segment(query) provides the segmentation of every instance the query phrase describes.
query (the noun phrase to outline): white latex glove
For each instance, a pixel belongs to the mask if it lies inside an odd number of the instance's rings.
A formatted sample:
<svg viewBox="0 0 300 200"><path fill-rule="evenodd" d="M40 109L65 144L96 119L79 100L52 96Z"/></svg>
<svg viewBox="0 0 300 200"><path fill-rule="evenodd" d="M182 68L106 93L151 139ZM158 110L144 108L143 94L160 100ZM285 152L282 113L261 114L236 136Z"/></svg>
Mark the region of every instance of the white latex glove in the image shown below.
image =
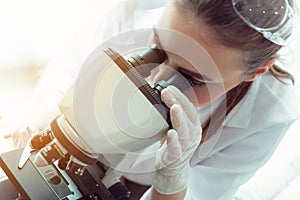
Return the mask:
<svg viewBox="0 0 300 200"><path fill-rule="evenodd" d="M32 136L40 131L44 130L49 127L50 124L53 119L60 114L59 110L55 106L55 105L50 104L47 104L43 105L29 106L33 109L30 112L33 114L28 114L28 119L25 121L28 123L24 123L16 128L15 129L12 133L12 140L14 148L21 148L25 147L28 141ZM27 131L26 127L30 128L32 132L31 134ZM39 108L43 108L43 112L38 112Z"/></svg>
<svg viewBox="0 0 300 200"><path fill-rule="evenodd" d="M190 174L190 162L189 162L200 142L202 137L202 130L197 110L184 94L182 94L176 87L170 86L163 90L161 94L162 99L170 109L170 114L173 128L168 131L166 140L163 144L161 149L156 156L156 166L157 170L154 177L153 187L159 192L163 194L173 194L181 191L187 187Z"/></svg>
<svg viewBox="0 0 300 200"><path fill-rule="evenodd" d="M19 117L22 119L17 126L12 134L13 140L13 144L15 148L20 148L25 146L30 137L26 130L26 126L30 127L33 132L33 134L44 129L48 128L52 120L57 116L61 114L58 105L65 92L73 82L74 78L64 70L63 62L59 56L56 61L55 60L47 66L40 76L41 76L35 88L34 89L31 101L26 106L26 108L24 112L24 116ZM72 64L73 59L68 61L66 61L66 65L70 63ZM60 60L62 63L61 65Z"/></svg>
<svg viewBox="0 0 300 200"><path fill-rule="evenodd" d="M28 141L31 137L31 134L25 129L27 128L19 128L21 129L16 129L12 134L12 140L14 148L16 148L16 149L25 147Z"/></svg>

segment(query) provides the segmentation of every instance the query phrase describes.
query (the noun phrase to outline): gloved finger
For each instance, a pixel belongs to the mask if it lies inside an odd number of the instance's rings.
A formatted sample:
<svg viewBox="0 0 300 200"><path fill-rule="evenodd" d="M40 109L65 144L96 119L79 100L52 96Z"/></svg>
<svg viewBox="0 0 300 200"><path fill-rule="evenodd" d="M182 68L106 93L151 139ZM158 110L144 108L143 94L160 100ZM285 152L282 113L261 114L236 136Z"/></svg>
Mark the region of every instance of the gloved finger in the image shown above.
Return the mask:
<svg viewBox="0 0 300 200"><path fill-rule="evenodd" d="M195 124L199 124L199 118L197 110L195 107L189 100L180 90L173 86L168 86L166 89L162 90L161 95L162 99L169 108L174 104L178 103L179 104L180 104L185 111L189 119Z"/></svg>
<svg viewBox="0 0 300 200"><path fill-rule="evenodd" d="M19 129L15 130L12 134L12 140L14 148L21 148L25 147L28 141L31 137L31 135L25 130L27 129Z"/></svg>
<svg viewBox="0 0 300 200"><path fill-rule="evenodd" d="M170 111L170 115L173 127L177 132L178 136L178 139L181 145L182 151L184 152L190 145L190 139L189 132L190 132L187 125L187 121L189 120L179 104L175 104L171 107Z"/></svg>
<svg viewBox="0 0 300 200"><path fill-rule="evenodd" d="M191 143L197 143L199 144L201 140L202 136L202 128L200 122L199 124L193 125L192 124L192 128L189 128L193 130L192 134L190 135L190 139Z"/></svg>
<svg viewBox="0 0 300 200"><path fill-rule="evenodd" d="M164 166L167 166L171 164L177 160L182 154L181 145L178 139L178 137L177 133L174 129L170 129L167 133L166 147L164 150L162 158L162 162Z"/></svg>
<svg viewBox="0 0 300 200"><path fill-rule="evenodd" d="M168 108L171 108L174 104L178 104L179 103L178 100L174 94L170 91L169 87L164 89L161 92L161 98L164 103L165 103Z"/></svg>

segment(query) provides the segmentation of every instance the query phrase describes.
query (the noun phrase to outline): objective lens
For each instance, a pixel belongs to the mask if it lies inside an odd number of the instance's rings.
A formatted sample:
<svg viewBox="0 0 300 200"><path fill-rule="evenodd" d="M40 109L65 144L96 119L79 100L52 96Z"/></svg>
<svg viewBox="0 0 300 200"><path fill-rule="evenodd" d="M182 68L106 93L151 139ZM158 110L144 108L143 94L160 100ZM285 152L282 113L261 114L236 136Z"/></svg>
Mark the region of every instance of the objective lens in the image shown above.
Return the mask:
<svg viewBox="0 0 300 200"><path fill-rule="evenodd" d="M54 162L59 159L64 157L64 155L62 151L60 149L55 142L56 141L53 141L51 142L39 151L35 159L34 163L39 167L52 164Z"/></svg>
<svg viewBox="0 0 300 200"><path fill-rule="evenodd" d="M52 133L50 129L47 129L34 135L30 142L30 146L34 149L40 149L44 147L46 145L51 142L53 138Z"/></svg>
<svg viewBox="0 0 300 200"><path fill-rule="evenodd" d="M76 175L82 176L86 168L86 166L84 166L76 162L75 162L71 159L70 159L68 164L66 168L66 170L67 170L72 173Z"/></svg>

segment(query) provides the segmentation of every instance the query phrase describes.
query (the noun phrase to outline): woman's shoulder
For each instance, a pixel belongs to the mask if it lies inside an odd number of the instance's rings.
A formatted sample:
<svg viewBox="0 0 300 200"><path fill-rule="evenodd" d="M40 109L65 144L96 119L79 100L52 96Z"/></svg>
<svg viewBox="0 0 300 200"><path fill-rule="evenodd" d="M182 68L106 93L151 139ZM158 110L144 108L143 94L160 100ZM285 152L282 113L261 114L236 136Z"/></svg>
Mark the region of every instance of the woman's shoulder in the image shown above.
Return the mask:
<svg viewBox="0 0 300 200"><path fill-rule="evenodd" d="M272 74L267 73L261 77L256 79L252 84L251 88L242 100L234 108L228 115L225 120L223 124L225 126L241 128L245 129L250 126L262 126L261 128L288 121L297 119L300 115L299 97L296 93L295 88L291 83L284 84L271 75ZM259 121L264 122L259 124Z"/></svg>
<svg viewBox="0 0 300 200"><path fill-rule="evenodd" d="M270 72L261 77L261 81L258 85L259 89L258 87L256 102L256 108L271 112L268 114L277 114L277 118L280 114L286 116L280 116L283 118L297 118L300 114L299 97L300 97L298 93L296 92L296 88L289 79L281 80L276 79Z"/></svg>
<svg viewBox="0 0 300 200"><path fill-rule="evenodd" d="M286 80L284 84L269 73L267 73L258 80L253 82L253 88L251 88L250 94L254 96L248 98L252 98L253 104L249 118L249 127L260 128L262 129L275 126L279 124L284 125L284 124L289 125L297 119L300 115L299 95L298 95L294 86L291 81Z"/></svg>

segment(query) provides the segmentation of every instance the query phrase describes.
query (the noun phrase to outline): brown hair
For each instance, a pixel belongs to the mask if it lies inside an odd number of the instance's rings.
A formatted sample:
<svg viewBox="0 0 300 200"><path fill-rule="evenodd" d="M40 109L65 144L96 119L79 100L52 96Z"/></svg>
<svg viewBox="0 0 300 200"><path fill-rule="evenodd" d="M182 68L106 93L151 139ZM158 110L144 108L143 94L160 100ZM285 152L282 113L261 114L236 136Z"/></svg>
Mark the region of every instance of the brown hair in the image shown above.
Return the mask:
<svg viewBox="0 0 300 200"><path fill-rule="evenodd" d="M243 68L245 75L250 75L256 72L258 68L267 63L270 59L277 58L276 53L280 50L281 46L275 44L263 37L263 35L248 26L234 11L231 0L174 0L177 7L193 13L195 18L200 20L208 25L217 35L217 39L222 45L243 51ZM243 82L226 93L226 99L220 107L223 110L217 109L203 126L203 133L206 138L216 131L216 124L221 125L221 124L226 116L241 100L247 93L253 82ZM293 76L274 64L269 71L274 77L284 83L284 79L289 79L294 82ZM213 119L214 128L210 127L211 121ZM276 1L272 1L272 6L276 6ZM290 5L293 6L292 0L290 0Z"/></svg>

